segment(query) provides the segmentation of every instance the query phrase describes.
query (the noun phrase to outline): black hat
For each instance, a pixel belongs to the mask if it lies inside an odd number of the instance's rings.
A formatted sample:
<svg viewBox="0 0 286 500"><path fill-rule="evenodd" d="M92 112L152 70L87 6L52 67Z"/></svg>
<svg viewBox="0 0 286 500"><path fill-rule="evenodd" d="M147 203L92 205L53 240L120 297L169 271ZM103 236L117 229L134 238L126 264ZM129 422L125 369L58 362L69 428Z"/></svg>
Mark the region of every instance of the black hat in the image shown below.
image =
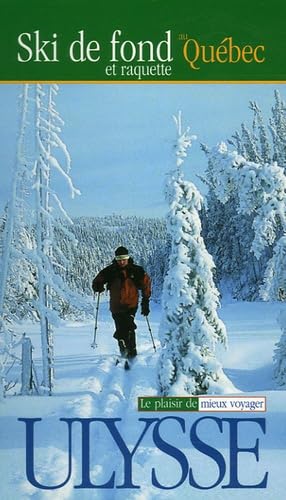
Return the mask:
<svg viewBox="0 0 286 500"><path fill-rule="evenodd" d="M121 246L115 250L115 259L118 260L122 260L129 259L129 256L128 251L125 247Z"/></svg>

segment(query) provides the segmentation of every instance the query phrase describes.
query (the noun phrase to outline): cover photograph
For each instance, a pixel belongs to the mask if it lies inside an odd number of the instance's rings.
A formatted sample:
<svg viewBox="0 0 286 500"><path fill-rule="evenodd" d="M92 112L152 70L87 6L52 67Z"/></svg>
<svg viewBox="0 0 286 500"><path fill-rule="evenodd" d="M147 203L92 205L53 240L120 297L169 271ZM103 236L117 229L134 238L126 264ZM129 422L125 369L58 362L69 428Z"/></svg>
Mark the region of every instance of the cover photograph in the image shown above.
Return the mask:
<svg viewBox="0 0 286 500"><path fill-rule="evenodd" d="M180 11L170 2L139 1L136 10L130 2L95 8L86 0L79 12L75 1L68 6L63 0L58 4L20 6L11 30L11 6L5 3L3 11L1 86L0 167L2 173L0 191L0 478L1 499L175 499L180 495L196 499L283 498L286 483L282 471L286 456L285 408L286 396L285 332L286 328L286 218L286 81L281 30L264 29L272 20L280 27L283 9L282 2L250 8L247 23L241 11L236 17L226 4L218 11L211 6L183 5Z"/></svg>

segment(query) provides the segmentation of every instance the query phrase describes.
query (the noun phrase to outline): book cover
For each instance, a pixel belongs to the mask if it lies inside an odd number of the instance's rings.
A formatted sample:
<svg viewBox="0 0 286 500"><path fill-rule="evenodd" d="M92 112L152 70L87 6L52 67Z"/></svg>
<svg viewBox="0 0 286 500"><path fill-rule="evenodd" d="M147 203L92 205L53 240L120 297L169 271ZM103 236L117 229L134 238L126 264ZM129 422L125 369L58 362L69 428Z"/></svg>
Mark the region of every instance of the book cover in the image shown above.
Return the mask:
<svg viewBox="0 0 286 500"><path fill-rule="evenodd" d="M286 138L284 5L281 0L253 5L243 0L237 9L228 4L185 2L176 6L170 0L101 3L53 1L40 5L32 0L27 4L2 2L0 93L1 110L0 151L1 179L0 231L1 271L0 279L1 379L0 493L3 500L53 497L60 499L108 498L152 499L177 498L178 493L190 498L283 498L285 482L281 467L285 460L285 317L286 278L285 263Z"/></svg>

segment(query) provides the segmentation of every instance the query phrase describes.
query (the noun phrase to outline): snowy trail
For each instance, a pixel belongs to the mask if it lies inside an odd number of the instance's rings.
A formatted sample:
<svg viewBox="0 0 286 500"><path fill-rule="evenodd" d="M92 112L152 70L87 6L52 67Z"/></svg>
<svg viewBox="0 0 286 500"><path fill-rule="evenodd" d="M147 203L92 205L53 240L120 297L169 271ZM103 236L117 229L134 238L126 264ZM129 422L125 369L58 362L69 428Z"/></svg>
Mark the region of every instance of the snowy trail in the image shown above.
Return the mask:
<svg viewBox="0 0 286 500"><path fill-rule="evenodd" d="M119 414L122 420L118 426L121 434L125 438L130 450L134 447L134 443L137 439L138 430L130 429L130 418L127 417L135 413L138 395L145 395L149 393L156 394L156 390L150 391L150 382L149 378L146 374L146 370L150 371L152 359L154 362L154 356L148 352L142 353L132 364L130 370L125 371L123 359L116 367L114 364L110 366L110 359L105 358L97 363L97 372L95 376L91 378L91 385L97 385L101 378L102 387L97 402L97 406L94 410L94 414L100 416L104 411L105 416L112 418L118 418ZM123 473L122 462L118 460L118 454L114 453L114 448L108 450L105 443L101 443L100 447L96 450L98 454L102 456L101 468L96 478L99 483L106 481L105 471L110 469L110 463L113 463L112 469L115 473L116 478L122 478ZM102 491L97 491L96 498L107 500L116 500L143 498L147 500L149 497L148 489L143 487L138 495L138 491L114 490L112 492ZM134 467L141 467L143 450L139 457L135 456L133 462ZM100 377L100 372L102 365L110 370L109 376ZM136 439L132 439L133 433L136 434ZM122 483L122 479L118 483Z"/></svg>
<svg viewBox="0 0 286 500"><path fill-rule="evenodd" d="M157 390L156 385L156 378L154 371L157 359L157 355L150 346L149 338L146 335L146 328L145 323L140 317L136 321L138 325L137 343L138 349L138 356L130 363L131 367L129 371L124 369L124 360L120 357L116 341L112 338L113 328L112 320L104 324L105 335L101 335L101 340L99 348L94 351L95 355L90 358L86 372L85 379L82 380L81 387L84 390L92 391L96 397L96 407L101 409L110 416L117 415L128 408L133 410L136 406L136 395L141 395L156 394ZM151 326L156 331L158 327L158 324L154 321ZM121 362L116 366L117 359ZM150 392L150 383L152 387Z"/></svg>
<svg viewBox="0 0 286 500"><path fill-rule="evenodd" d="M68 399L66 408L71 416L78 416L87 418L106 417L123 419L117 427L132 450L132 444L138 437L138 430L131 427L129 416L137 413L137 396L157 394L155 371L157 360L157 354L150 345L149 339L146 335L146 329L144 321L137 320L138 328L138 355L132 363L130 370L124 370L124 360L119 357L117 350L117 345L112 336L113 326L111 322L104 324L105 335L101 335L100 346L94 351L94 355L83 357L79 355L56 358L56 371L62 370L64 377L57 385L57 393L68 395L65 387L65 382L77 370L80 382L75 398L71 393ZM92 434L92 441L97 444L91 452L91 463L97 464L91 471L90 478L96 484L105 484L109 479L106 471L110 470L111 463L119 485L122 480L122 461L118 461L118 452L114 448L114 442L102 438L102 432L96 428ZM96 490L95 499L136 499L139 492L114 490ZM76 484L79 480L80 465L74 456L75 467L78 472L72 481ZM134 465L141 468L142 452L141 456L134 458ZM90 492L81 491L81 499L90 498ZM72 498L79 498L79 493L74 492ZM157 330L157 324L153 323L152 328ZM116 365L116 359L120 359L120 363ZM146 491L145 499L149 496Z"/></svg>
<svg viewBox="0 0 286 500"><path fill-rule="evenodd" d="M89 369L90 374L86 381L82 381L82 389L90 391L93 396L92 401L92 405L90 417L95 418L104 416L108 418L122 416L123 411L122 408L126 402L126 395L124 379L124 367L115 365L116 356L112 354L110 355L99 355L94 358L93 366ZM96 484L105 484L108 480L106 472L110 467L110 463L116 463L116 458L113 449L103 439L99 429L96 427L92 434L93 441L96 442L96 446L91 453L91 463L97 464L91 471L90 478ZM113 499L113 494L105 490L97 490L92 494L98 499ZM90 492L83 491L81 498L86 499L90 498ZM113 469L117 471L116 465Z"/></svg>
<svg viewBox="0 0 286 500"><path fill-rule="evenodd" d="M123 360L117 366L115 363L117 356L113 354L95 356L86 379L82 381L80 391L83 395L69 402L73 414L93 418L99 417L118 418L122 419L118 428L123 436L128 435L130 420L128 423L128 415L136 410L137 394L145 395L146 391L151 391L145 371L150 369L150 362L154 359L147 349L147 354L143 353L134 362L129 372L124 369ZM117 478L122 478L122 464L118 459L118 454L112 446L112 441L108 445L97 428L92 435L92 440L97 444L91 455L91 463L97 463L100 456L100 463L91 470L91 478L95 484L105 484L108 479L106 471L110 470L110 464L113 464L112 468ZM99 499L130 499L137 498L137 493L117 490L108 491L104 490L96 490L95 497ZM90 493L82 491L81 499L90 498ZM155 388L152 393L156 393ZM74 478L75 483L77 478Z"/></svg>

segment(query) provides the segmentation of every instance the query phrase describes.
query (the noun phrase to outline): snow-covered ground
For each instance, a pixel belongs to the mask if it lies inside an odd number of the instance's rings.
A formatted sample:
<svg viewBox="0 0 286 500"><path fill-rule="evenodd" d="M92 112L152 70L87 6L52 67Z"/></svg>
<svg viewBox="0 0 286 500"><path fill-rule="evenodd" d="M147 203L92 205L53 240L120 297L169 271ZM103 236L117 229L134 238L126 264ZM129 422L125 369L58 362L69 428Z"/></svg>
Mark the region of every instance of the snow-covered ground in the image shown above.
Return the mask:
<svg viewBox="0 0 286 500"><path fill-rule="evenodd" d="M267 397L267 410L266 414L212 413L206 415L222 418L266 418L266 434L264 435L259 426L245 421L239 435L239 446L253 448L259 438L259 463L253 453L242 452L239 457L239 481L243 484L256 484L261 482L266 472L269 472L267 489L233 489L221 488L229 483L229 437L228 426L225 422L221 433L213 421L205 422L201 438L223 455L226 465L225 477L216 488L202 490L190 485L187 478L177 489L164 490L151 485L152 467L160 483L171 486L179 482L182 475L182 468L175 456L169 456L153 444L151 425L132 457L132 478L134 485L140 485L141 489L121 489L115 488L123 483L123 456L104 423L99 421L92 424L90 438L90 481L97 486L107 483L115 470L115 487L102 489L78 489L73 487L81 483L81 422L74 423L72 435L72 477L64 487L53 490L37 489L27 481L25 470L25 423L17 418L43 418L35 426L35 473L37 481L44 485L58 485L66 479L68 467L67 456L67 424L59 418L111 418L123 419L115 424L131 452L144 429L144 423L138 418L154 418L175 417L184 419L186 427L184 434L179 422L169 419L161 424L160 433L171 445L180 449L186 458L197 483L204 487L211 486L218 478L218 468L214 460L198 451L190 442L189 434L190 426L203 415L196 413L145 413L137 411L137 396L157 395L156 378L156 365L159 348L157 336L161 308L153 304L150 320L157 348L154 352L145 319L138 313L137 322L138 356L130 371L125 371L122 364L115 366L117 346L112 336L114 329L108 310L108 305L105 301L101 305L96 350L91 349L94 322L65 322L55 332L55 386L53 396L12 396L13 389L1 406L1 430L0 453L1 472L0 487L2 500L23 499L134 499L138 500L178 498L178 494L191 499L239 499L243 498L275 500L285 498L286 480L283 468L286 458L286 391L276 387L272 377L272 358L274 346L281 335L276 319L281 306L267 303L225 303L219 313L228 330L229 347L227 352L219 352L225 372L236 390L252 395L262 395ZM40 348L38 324L25 324L18 327L19 333L24 331L31 337L34 347L34 361L40 375Z"/></svg>

